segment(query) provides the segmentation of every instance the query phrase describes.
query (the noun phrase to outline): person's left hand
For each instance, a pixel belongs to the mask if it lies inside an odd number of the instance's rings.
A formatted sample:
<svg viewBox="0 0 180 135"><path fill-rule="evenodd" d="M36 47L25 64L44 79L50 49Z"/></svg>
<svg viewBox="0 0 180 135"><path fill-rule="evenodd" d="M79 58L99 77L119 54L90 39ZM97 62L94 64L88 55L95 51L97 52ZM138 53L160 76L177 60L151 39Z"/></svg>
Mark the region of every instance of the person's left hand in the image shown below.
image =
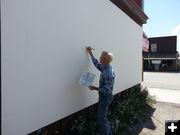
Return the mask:
<svg viewBox="0 0 180 135"><path fill-rule="evenodd" d="M98 87L94 86L89 86L89 89L92 90L98 90Z"/></svg>

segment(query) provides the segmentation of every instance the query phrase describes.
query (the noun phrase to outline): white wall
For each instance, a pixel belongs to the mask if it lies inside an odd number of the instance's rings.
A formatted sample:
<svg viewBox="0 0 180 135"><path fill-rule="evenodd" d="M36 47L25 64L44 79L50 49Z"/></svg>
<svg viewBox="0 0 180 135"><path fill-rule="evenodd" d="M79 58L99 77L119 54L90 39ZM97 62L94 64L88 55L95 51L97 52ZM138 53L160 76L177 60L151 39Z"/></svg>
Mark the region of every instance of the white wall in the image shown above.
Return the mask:
<svg viewBox="0 0 180 135"><path fill-rule="evenodd" d="M2 54L2 129L2 135L24 135L47 125L97 102L98 97L97 92L93 92L84 87L80 86L78 83L80 75L84 70L88 70L97 74L95 85L98 85L99 72L94 67L85 49L86 46L91 45L95 50L95 55L97 59L103 50L109 51L113 53L115 57L112 64L116 73L116 78L114 94L137 84L141 82L142 28L138 25L117 7L108 0L1 0L2 34L2 40L1 44Z"/></svg>

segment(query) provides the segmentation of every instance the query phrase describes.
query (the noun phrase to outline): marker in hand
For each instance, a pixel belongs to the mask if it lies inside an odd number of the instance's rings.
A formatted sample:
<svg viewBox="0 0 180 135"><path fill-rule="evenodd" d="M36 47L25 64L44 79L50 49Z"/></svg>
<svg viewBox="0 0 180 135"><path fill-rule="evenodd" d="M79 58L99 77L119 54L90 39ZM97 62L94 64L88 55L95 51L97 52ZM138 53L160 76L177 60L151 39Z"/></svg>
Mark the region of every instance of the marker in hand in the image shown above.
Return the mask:
<svg viewBox="0 0 180 135"><path fill-rule="evenodd" d="M86 48L89 50L94 50L96 49L92 48L90 46Z"/></svg>

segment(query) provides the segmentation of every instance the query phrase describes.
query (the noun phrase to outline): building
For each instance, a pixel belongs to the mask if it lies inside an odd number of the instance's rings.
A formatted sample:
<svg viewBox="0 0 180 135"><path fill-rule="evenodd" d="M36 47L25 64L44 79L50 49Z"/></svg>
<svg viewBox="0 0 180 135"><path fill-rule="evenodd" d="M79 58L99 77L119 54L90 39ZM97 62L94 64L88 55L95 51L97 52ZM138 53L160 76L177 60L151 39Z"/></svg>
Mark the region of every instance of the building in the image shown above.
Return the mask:
<svg viewBox="0 0 180 135"><path fill-rule="evenodd" d="M180 57L178 59L177 65L178 65L178 71L180 71ZM180 55L179 55L180 56Z"/></svg>
<svg viewBox="0 0 180 135"><path fill-rule="evenodd" d="M135 0L43 0L1 0L1 80L2 84L1 86L2 130L1 135L21 135L30 134L35 131L46 126L51 127L53 123L61 123L59 127L62 133L67 135L67 126L73 115L81 111L86 112L92 109L96 104L98 100L98 96L96 92L92 92L88 88L81 86L78 82L82 72L87 70L96 74L96 77L94 85L98 85L99 73L94 67L84 47L91 45L95 50L95 55L98 59L102 51L109 51L113 53L115 57L112 65L116 73L116 81L113 94L115 96L131 87L134 87L140 84L142 80L142 37L143 33L142 26L148 18L144 13L141 7L143 1L138 0L138 5Z"/></svg>
<svg viewBox="0 0 180 135"><path fill-rule="evenodd" d="M159 71L177 71L178 69L178 60L179 54L176 49L177 43L177 37L175 36L168 36L166 37L157 37L149 38L149 51L147 52L143 52L144 62L144 70Z"/></svg>

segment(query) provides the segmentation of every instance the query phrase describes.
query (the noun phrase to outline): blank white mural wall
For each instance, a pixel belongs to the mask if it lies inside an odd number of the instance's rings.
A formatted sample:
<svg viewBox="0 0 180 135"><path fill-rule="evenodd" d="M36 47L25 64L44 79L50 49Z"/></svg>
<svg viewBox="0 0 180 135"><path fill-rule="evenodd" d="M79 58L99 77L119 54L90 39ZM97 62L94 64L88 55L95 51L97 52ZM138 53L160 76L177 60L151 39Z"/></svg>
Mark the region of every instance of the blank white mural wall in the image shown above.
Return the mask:
<svg viewBox="0 0 180 135"><path fill-rule="evenodd" d="M86 45L91 45L95 50L94 55L98 58L103 50L109 51L113 53L115 57L112 64L116 73L116 78L114 94L137 84L141 82L141 63L142 59L141 55L142 35L142 28L133 21L123 12L108 0L22 0L1 0L2 36L1 46L2 52L2 87L2 135L24 135L40 128L67 116L97 102L98 97L97 92L91 91L86 88L79 85L78 83L80 75L84 70L88 70L97 74L96 81L94 85L98 85L99 72L94 67L85 49Z"/></svg>

